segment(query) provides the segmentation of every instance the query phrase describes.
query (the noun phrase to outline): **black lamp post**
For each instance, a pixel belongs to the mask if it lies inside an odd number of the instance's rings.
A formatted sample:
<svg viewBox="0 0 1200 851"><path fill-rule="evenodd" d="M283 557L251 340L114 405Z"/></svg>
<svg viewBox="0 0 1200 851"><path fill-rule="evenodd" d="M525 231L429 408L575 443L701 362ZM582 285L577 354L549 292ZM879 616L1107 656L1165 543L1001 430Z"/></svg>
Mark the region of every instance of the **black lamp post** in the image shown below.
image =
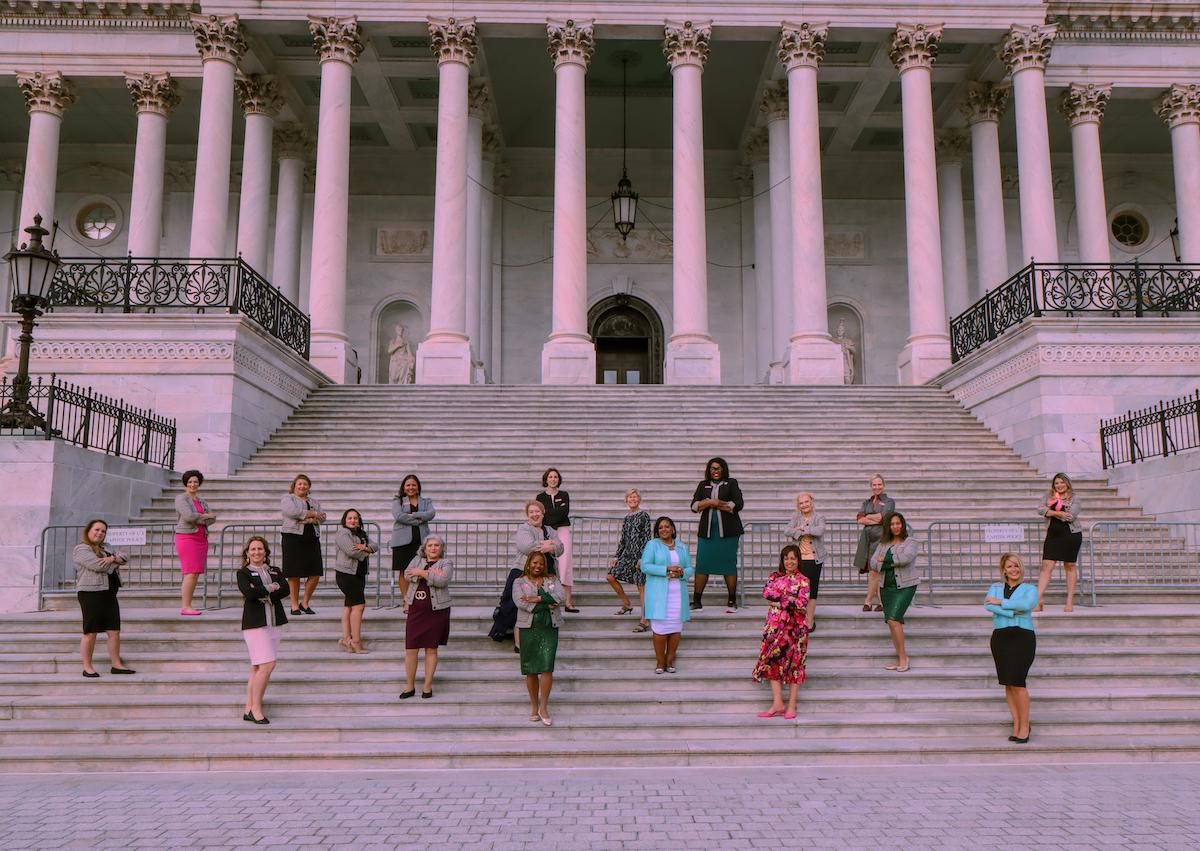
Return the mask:
<svg viewBox="0 0 1200 851"><path fill-rule="evenodd" d="M611 196L614 224L623 241L635 227L638 198L638 193L634 192L627 174L626 162L627 94L627 67L630 57L626 54L621 56L622 72L622 176L616 189Z"/></svg>
<svg viewBox="0 0 1200 851"><path fill-rule="evenodd" d="M0 429L46 429L46 420L29 402L31 383L29 375L29 358L36 318L42 314L49 303L48 295L55 273L61 264L57 253L43 245L43 237L51 232L41 226L42 215L35 215L33 225L24 230L30 237L28 242L12 249L3 258L9 265L13 289L12 310L21 316L21 333L18 339L20 346L18 370L12 383L13 393L11 400L0 411Z"/></svg>

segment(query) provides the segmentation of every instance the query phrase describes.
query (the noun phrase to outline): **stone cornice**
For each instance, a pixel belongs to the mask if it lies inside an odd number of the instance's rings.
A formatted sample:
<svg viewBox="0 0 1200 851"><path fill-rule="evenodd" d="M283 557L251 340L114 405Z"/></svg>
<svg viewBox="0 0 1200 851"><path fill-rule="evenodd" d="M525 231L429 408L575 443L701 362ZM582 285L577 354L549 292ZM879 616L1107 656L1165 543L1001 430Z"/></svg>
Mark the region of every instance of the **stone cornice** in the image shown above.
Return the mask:
<svg viewBox="0 0 1200 851"><path fill-rule="evenodd" d="M197 49L203 61L214 60L226 61L236 65L247 49L243 28L237 15L213 15L191 14L190 23L195 39Z"/></svg>
<svg viewBox="0 0 1200 851"><path fill-rule="evenodd" d="M703 68L708 56L712 28L711 21L697 21L687 20L680 22L668 22L664 27L663 53L672 69L688 65Z"/></svg>
<svg viewBox="0 0 1200 851"><path fill-rule="evenodd" d="M77 0L71 4L36 2L32 0L5 0L5 9L0 12L0 28L79 29L135 29L139 30L160 29L185 30L189 28L189 16L201 8L197 2L142 2L134 4L126 2L109 2L105 0Z"/></svg>
<svg viewBox="0 0 1200 851"><path fill-rule="evenodd" d="M1200 86L1193 84L1184 85L1176 84L1165 91L1155 103L1156 113L1172 128L1186 124L1200 123Z"/></svg>
<svg viewBox="0 0 1200 851"><path fill-rule="evenodd" d="M902 23L897 25L892 35L889 51L889 57L900 73L915 68L931 68L938 51L944 28L942 24L906 24Z"/></svg>
<svg viewBox="0 0 1200 851"><path fill-rule="evenodd" d="M1084 84L1072 83L1060 96L1057 106L1059 111L1071 126L1086 123L1094 123L1099 124L1103 117L1112 92L1112 84L1105 85L1090 83Z"/></svg>
<svg viewBox="0 0 1200 851"><path fill-rule="evenodd" d="M997 49L997 54L1011 75L1027 69L1037 69L1044 70L1049 60L1053 43L1057 33L1057 27L1037 25L1025 26L1013 25L1002 43Z"/></svg>
<svg viewBox="0 0 1200 851"><path fill-rule="evenodd" d="M563 64L576 64L588 69L594 50L593 20L551 20L547 21L548 52L555 68Z"/></svg>
<svg viewBox="0 0 1200 851"><path fill-rule="evenodd" d="M782 27L779 46L777 54L780 62L789 71L797 67L807 67L818 68L824 55L829 23L813 24L807 22L797 23L785 22Z"/></svg>
<svg viewBox="0 0 1200 851"><path fill-rule="evenodd" d="M30 113L41 112L62 118L67 107L76 100L74 87L61 72L54 71L46 72L20 72L16 74L18 84L25 100L27 109Z"/></svg>
<svg viewBox="0 0 1200 851"><path fill-rule="evenodd" d="M473 62L478 48L475 18L441 18L429 17L428 26L432 51L440 64L447 62L456 62L470 66Z"/></svg>
<svg viewBox="0 0 1200 851"><path fill-rule="evenodd" d="M1008 87L988 82L973 82L968 85L965 102L959 107L968 125L984 121L998 122L1005 111L1010 92Z"/></svg>
<svg viewBox="0 0 1200 851"><path fill-rule="evenodd" d="M265 115L273 118L277 116L282 108L284 101L279 92L277 81L271 76L252 74L238 77L235 81L235 90L245 115Z"/></svg>
<svg viewBox="0 0 1200 851"><path fill-rule="evenodd" d="M181 101L178 83L172 75L165 73L126 73L125 82L137 114L148 113L169 117Z"/></svg>
<svg viewBox="0 0 1200 851"><path fill-rule="evenodd" d="M328 61L339 61L353 66L364 49L361 30L357 17L317 16L310 16L308 18L308 27L314 42L314 48L321 63Z"/></svg>
<svg viewBox="0 0 1200 851"><path fill-rule="evenodd" d="M1165 41L1194 41L1200 30L1200 3L1182 2L1137 4L1126 2L1115 3L1104 0L1074 0L1074 2L1056 2L1048 4L1046 22L1059 26L1058 40L1081 42L1093 41L1158 43Z"/></svg>
<svg viewBox="0 0 1200 851"><path fill-rule="evenodd" d="M760 110L768 123L777 120L785 120L788 115L788 87L786 81L781 80L769 82L764 86L760 106Z"/></svg>

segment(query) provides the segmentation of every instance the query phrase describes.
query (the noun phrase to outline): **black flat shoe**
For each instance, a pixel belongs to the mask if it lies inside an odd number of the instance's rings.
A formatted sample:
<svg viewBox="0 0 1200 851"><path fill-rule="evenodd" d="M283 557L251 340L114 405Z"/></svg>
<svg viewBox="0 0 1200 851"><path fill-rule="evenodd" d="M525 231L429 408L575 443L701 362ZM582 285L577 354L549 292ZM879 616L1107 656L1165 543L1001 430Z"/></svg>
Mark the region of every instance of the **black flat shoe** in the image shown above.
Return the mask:
<svg viewBox="0 0 1200 851"><path fill-rule="evenodd" d="M85 678L100 678L100 673L95 671L91 672L83 671L81 675Z"/></svg>
<svg viewBox="0 0 1200 851"><path fill-rule="evenodd" d="M314 615L317 613L309 607L301 607L301 611L306 615Z"/></svg>
<svg viewBox="0 0 1200 851"><path fill-rule="evenodd" d="M1023 738L1017 737L1012 737L1011 741L1018 744L1024 744L1029 742L1029 737L1027 736Z"/></svg>
<svg viewBox="0 0 1200 851"><path fill-rule="evenodd" d="M290 614L294 616L299 616L304 613L301 610L297 609L291 609Z"/></svg>
<svg viewBox="0 0 1200 851"><path fill-rule="evenodd" d="M244 721L250 722L254 722L255 718L254 720L252 713L246 711L242 717Z"/></svg>
<svg viewBox="0 0 1200 851"><path fill-rule="evenodd" d="M520 647L515 645L513 649L514 654L519 654L520 652Z"/></svg>
<svg viewBox="0 0 1200 851"><path fill-rule="evenodd" d="M136 673L134 669L113 667L110 669L110 673L116 675L132 675Z"/></svg>
<svg viewBox="0 0 1200 851"><path fill-rule="evenodd" d="M269 719L264 716L262 719L255 719L251 716L252 723L259 725L266 725L270 724Z"/></svg>
<svg viewBox="0 0 1200 851"><path fill-rule="evenodd" d="M1010 742L1016 742L1018 741L1018 737L1014 735L1010 735L1008 738L1009 743Z"/></svg>
<svg viewBox="0 0 1200 851"><path fill-rule="evenodd" d="M422 699L430 699L435 695L431 689L430 691L422 691L421 695Z"/></svg>
<svg viewBox="0 0 1200 851"><path fill-rule="evenodd" d="M415 689L409 690L403 692L399 694L399 699L402 700L408 699L414 697L416 693Z"/></svg>
<svg viewBox="0 0 1200 851"><path fill-rule="evenodd" d="M570 613L579 613L580 611L577 607L565 606L563 611Z"/></svg>

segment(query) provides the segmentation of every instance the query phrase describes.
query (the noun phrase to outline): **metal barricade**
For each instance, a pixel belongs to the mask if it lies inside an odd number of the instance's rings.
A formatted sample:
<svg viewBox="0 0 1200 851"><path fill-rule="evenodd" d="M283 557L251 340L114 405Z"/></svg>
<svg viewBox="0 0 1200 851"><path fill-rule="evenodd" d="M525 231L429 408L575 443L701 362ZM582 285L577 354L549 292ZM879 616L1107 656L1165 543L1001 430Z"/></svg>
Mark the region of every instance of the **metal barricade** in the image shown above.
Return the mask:
<svg viewBox="0 0 1200 851"><path fill-rule="evenodd" d="M1101 586L1127 589L1190 588L1200 586L1200 523L1161 523L1150 521L1099 521L1091 524L1087 535L1092 563L1093 583Z"/></svg>

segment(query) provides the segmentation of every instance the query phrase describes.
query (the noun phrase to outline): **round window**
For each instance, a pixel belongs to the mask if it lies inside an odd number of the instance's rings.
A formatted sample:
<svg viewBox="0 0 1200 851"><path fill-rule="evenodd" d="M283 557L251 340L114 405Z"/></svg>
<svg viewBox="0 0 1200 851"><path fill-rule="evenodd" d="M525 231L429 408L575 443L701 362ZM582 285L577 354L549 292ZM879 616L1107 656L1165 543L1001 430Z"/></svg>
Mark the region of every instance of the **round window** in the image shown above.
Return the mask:
<svg viewBox="0 0 1200 851"><path fill-rule="evenodd" d="M102 202L95 202L84 207L77 216L76 225L77 231L86 239L97 242L105 241L115 234L118 224L117 212L109 204Z"/></svg>
<svg viewBox="0 0 1200 851"><path fill-rule="evenodd" d="M1112 237L1117 243L1126 248L1135 248L1146 242L1149 232L1149 227L1147 221L1140 213L1128 209L1116 213L1111 220L1110 226Z"/></svg>

